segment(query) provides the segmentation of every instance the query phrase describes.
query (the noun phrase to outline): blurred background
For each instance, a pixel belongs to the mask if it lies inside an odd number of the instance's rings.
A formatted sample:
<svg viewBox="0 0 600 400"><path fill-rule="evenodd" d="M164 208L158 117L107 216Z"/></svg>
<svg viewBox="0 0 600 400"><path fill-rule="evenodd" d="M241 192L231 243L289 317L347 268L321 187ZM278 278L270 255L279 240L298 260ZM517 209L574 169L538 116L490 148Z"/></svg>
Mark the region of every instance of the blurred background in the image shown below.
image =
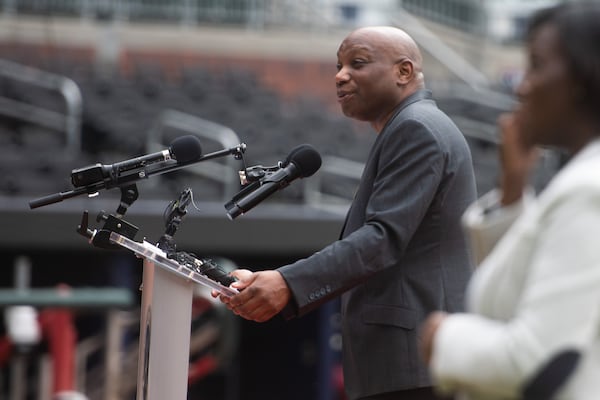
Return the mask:
<svg viewBox="0 0 600 400"><path fill-rule="evenodd" d="M410 33L423 50L426 82L438 104L460 127L470 145L480 195L495 186L498 171L496 118L514 105L513 89L519 83L524 63L522 39L528 17L534 10L559 2L553 0L13 0L0 0L0 239L2 325L0 343L0 399L51 399L58 376L90 399L134 399L136 389L141 261L125 250L98 249L76 232L84 211L89 211L91 228L102 223L99 213L114 213L119 204L119 189L105 190L95 197L80 196L31 210L28 202L46 195L71 191L71 170L96 163L110 164L164 149L182 134L199 137L204 155L246 143L247 148L241 160L226 156L138 182L139 199L130 206L124 219L140 228L136 239L154 242L165 232L164 210L186 188L192 189L194 200L175 237L179 249L215 259L225 268L269 269L308 255L336 239L375 135L369 126L343 117L336 103L334 81L337 47L350 30L364 25L395 25ZM343 395L339 357L338 315L335 301L300 319L286 322L277 318L262 325L241 320L219 307L200 286L194 298L188 398L224 400L285 399L342 400ZM280 191L243 216L230 221L223 206L240 190L238 171L248 166L271 166L284 159L293 147L305 143L313 144L324 160L319 172ZM540 189L563 161L561 153L546 151L531 182ZM72 346L61 342L72 336Z"/></svg>

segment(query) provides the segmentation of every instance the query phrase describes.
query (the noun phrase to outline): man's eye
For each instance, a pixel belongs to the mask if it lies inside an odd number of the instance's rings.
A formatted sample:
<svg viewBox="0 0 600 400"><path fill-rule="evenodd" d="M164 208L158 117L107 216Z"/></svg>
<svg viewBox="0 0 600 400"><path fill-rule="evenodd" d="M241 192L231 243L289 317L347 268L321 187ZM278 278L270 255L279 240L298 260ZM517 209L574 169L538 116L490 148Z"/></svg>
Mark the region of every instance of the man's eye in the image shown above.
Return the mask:
<svg viewBox="0 0 600 400"><path fill-rule="evenodd" d="M355 68L359 68L365 65L367 63L363 60L353 60L352 62L352 66Z"/></svg>
<svg viewBox="0 0 600 400"><path fill-rule="evenodd" d="M339 71L341 70L342 66L339 62L337 65L336 63L336 70Z"/></svg>

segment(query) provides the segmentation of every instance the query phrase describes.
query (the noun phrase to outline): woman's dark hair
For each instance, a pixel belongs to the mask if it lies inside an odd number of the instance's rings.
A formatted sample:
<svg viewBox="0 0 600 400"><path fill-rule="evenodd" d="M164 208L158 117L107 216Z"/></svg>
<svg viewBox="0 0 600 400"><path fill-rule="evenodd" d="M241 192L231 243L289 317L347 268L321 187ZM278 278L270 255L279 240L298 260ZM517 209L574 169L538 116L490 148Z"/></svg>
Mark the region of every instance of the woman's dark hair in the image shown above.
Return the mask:
<svg viewBox="0 0 600 400"><path fill-rule="evenodd" d="M582 105L595 116L600 115L600 1L586 1L582 2L568 2L549 8L541 10L530 19L527 35L529 39L542 26L551 25L557 28L562 50L575 80L580 82L584 94Z"/></svg>

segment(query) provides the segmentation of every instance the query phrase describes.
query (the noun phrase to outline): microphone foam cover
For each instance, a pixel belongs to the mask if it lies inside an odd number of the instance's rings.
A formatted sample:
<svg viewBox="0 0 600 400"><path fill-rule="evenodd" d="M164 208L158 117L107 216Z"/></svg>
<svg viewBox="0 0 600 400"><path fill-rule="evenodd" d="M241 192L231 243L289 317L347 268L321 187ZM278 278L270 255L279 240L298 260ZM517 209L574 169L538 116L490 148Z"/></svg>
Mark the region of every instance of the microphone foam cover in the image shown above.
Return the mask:
<svg viewBox="0 0 600 400"><path fill-rule="evenodd" d="M294 163L298 169L302 178L311 176L319 169L322 163L321 157L314 147L308 144L302 144L293 149L285 160L285 164Z"/></svg>
<svg viewBox="0 0 600 400"><path fill-rule="evenodd" d="M172 143L171 142L170 151L173 157L179 162L189 162L194 161L200 158L202 154L201 144L199 138L193 135L187 135L176 138Z"/></svg>

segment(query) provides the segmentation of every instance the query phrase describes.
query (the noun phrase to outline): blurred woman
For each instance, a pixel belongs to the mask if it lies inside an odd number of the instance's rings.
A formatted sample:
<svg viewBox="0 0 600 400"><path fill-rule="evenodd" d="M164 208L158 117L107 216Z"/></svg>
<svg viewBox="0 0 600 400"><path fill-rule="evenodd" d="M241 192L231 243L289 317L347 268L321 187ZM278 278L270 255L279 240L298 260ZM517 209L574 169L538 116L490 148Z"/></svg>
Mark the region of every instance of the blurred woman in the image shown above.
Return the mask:
<svg viewBox="0 0 600 400"><path fill-rule="evenodd" d="M569 2L540 12L532 18L527 36L528 69L517 91L520 102L516 110L500 118L502 175L499 189L484 196L468 209L464 218L477 254L483 259L469 284L467 295L467 313L447 314L439 312L432 314L422 326L422 350L440 392L460 394L461 398L509 399L527 397L536 387L549 391L554 384L565 378L553 395L561 399L598 399L600 391L600 3ZM536 199L527 196L526 184L537 146L557 147L568 151L570 159ZM564 359L560 354L576 354Z"/></svg>

